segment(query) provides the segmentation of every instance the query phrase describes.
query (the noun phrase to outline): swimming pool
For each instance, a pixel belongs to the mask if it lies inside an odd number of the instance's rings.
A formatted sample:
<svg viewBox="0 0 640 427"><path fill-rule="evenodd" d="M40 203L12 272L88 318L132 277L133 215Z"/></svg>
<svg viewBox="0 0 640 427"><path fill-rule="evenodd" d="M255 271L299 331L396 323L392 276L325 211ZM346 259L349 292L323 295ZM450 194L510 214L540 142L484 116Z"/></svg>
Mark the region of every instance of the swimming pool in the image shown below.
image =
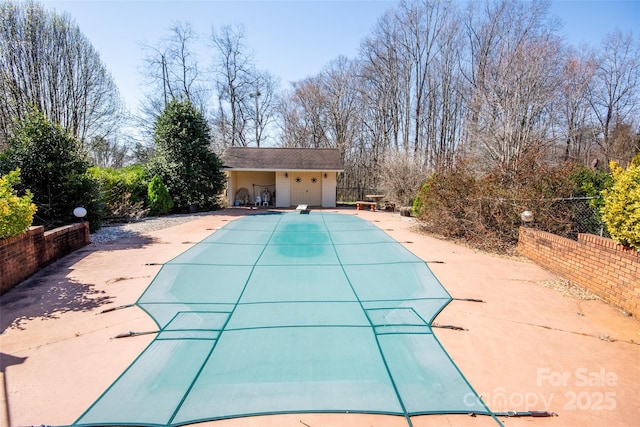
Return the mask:
<svg viewBox="0 0 640 427"><path fill-rule="evenodd" d="M432 333L431 321L452 299L425 263L377 227L353 215L311 211L307 216L294 213L275 213L247 216L229 223L182 254L165 264L136 303L156 321L159 331L153 342L73 425L147 425L170 426L245 416L299 412L376 413L409 417L424 414L459 413L491 414Z"/></svg>

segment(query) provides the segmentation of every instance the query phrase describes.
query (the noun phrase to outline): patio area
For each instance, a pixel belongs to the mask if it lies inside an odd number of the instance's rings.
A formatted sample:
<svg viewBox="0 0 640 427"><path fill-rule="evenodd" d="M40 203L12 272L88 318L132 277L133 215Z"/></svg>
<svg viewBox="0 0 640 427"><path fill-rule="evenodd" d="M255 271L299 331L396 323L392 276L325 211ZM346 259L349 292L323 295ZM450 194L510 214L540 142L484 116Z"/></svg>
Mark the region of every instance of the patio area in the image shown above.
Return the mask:
<svg viewBox="0 0 640 427"><path fill-rule="evenodd" d="M640 375L640 323L598 300L575 299L540 284L558 278L525 259L490 256L453 243L427 237L411 230L411 220L392 213L327 208L326 213L357 216L402 245L427 264L453 299L435 319L434 324L459 326L466 331L433 328L434 335L486 405L493 411L552 411L559 415L552 418L499 418L504 425L543 425L572 426L630 425L640 414L636 391ZM257 211L232 209L204 216L177 226L121 239L105 245L91 245L64 258L2 296L2 332L0 342L4 391L0 408L3 425L69 425L76 421L146 348L156 338L153 333L115 340L117 334L158 330L152 318L135 304L162 266L232 220ZM338 413L309 413L303 409L298 413L244 417L209 422L214 426L328 425L383 426L408 425L404 416L393 415ZM499 425L488 416L450 415L411 415L408 422L415 426L447 425L462 426ZM466 298L483 299L482 303L462 300ZM103 313L107 309L121 306L128 307Z"/></svg>

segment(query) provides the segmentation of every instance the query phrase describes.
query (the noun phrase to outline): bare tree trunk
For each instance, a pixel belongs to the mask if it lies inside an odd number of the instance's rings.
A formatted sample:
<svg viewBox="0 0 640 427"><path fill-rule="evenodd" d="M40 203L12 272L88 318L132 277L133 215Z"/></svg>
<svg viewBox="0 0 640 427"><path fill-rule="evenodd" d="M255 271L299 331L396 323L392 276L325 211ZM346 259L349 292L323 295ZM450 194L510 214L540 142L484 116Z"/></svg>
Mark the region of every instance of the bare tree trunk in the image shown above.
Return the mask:
<svg viewBox="0 0 640 427"><path fill-rule="evenodd" d="M233 28L229 26L223 26L219 32L213 32L210 39L217 54L216 60L216 66L218 78L218 89L222 97L228 105L231 126L230 139L227 144L233 146L246 146L247 142L245 117L247 114L248 98L253 80L251 73L252 66L249 57L245 51L244 40L244 31L241 27Z"/></svg>
<svg viewBox="0 0 640 427"><path fill-rule="evenodd" d="M560 43L552 34L552 29L544 18L549 3L535 1L524 4L505 0L492 7L489 2L478 20L473 9L467 24L471 45L471 69L467 73L473 92L469 106L471 110L468 134L478 142L488 164L498 163L505 169L513 168L527 151L544 142L550 125L546 118L546 113L555 102L560 48Z"/></svg>

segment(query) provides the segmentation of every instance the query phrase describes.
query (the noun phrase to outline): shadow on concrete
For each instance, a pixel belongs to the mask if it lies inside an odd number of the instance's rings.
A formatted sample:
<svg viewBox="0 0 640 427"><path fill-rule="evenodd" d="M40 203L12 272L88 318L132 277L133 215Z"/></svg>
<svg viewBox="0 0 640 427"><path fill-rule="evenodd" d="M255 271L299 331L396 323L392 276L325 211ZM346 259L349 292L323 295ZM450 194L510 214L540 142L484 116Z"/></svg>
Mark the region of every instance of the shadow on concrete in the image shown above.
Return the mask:
<svg viewBox="0 0 640 427"><path fill-rule="evenodd" d="M87 311L108 303L111 298L103 295L101 291L94 290L92 285L80 283L67 279L61 279L55 275L50 275L46 273L45 269L25 281L2 296L0 303L0 309L2 313L0 320L0 333L9 328L23 329L23 323L37 318L46 319L56 319L59 314L72 311Z"/></svg>
<svg viewBox="0 0 640 427"><path fill-rule="evenodd" d="M17 357L6 353L0 352L0 372L4 374L9 366L19 365L23 363L28 358L24 357Z"/></svg>
<svg viewBox="0 0 640 427"><path fill-rule="evenodd" d="M37 272L4 294L0 298L0 334L9 328L23 329L26 322L36 319L56 319L61 313L77 311L89 311L111 303L112 298L101 291L96 290L92 284L81 283L68 278L70 272L75 264L93 252L113 251L135 249L141 249L158 241L154 238L142 232L127 230L116 234L114 238L104 242L94 242L77 250ZM238 208L198 214L194 216L219 215L237 217L254 214L277 213L265 208L260 209ZM170 227L179 224L169 224Z"/></svg>
<svg viewBox="0 0 640 427"><path fill-rule="evenodd" d="M5 414L5 421L7 426L12 426L11 417L11 412L10 408L8 387L7 372L7 368L10 366L22 364L28 358L24 357L18 357L8 354L0 352L0 371L2 375L3 383L4 406Z"/></svg>
<svg viewBox="0 0 640 427"><path fill-rule="evenodd" d="M91 244L79 249L44 268L28 278L0 297L0 334L9 328L23 329L26 322L36 319L56 319L61 313L79 311L88 311L102 306L111 302L112 297L105 295L105 291L99 291L94 288L93 284L81 283L68 277L75 264L90 254L97 251L109 251L142 248L152 243L154 239L138 233L133 233L128 236L106 244L95 245Z"/></svg>

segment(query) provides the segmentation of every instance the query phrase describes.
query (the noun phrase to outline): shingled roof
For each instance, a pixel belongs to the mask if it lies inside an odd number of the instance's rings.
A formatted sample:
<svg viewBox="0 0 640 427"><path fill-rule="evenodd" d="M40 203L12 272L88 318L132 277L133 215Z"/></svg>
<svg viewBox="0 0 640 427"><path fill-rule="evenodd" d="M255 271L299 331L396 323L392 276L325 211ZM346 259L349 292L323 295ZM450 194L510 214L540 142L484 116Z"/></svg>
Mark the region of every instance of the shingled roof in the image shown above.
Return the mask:
<svg viewBox="0 0 640 427"><path fill-rule="evenodd" d="M242 147L228 147L222 155L222 161L225 168L237 170L309 170L332 171L343 171L344 167L338 149L285 148L264 148Z"/></svg>

